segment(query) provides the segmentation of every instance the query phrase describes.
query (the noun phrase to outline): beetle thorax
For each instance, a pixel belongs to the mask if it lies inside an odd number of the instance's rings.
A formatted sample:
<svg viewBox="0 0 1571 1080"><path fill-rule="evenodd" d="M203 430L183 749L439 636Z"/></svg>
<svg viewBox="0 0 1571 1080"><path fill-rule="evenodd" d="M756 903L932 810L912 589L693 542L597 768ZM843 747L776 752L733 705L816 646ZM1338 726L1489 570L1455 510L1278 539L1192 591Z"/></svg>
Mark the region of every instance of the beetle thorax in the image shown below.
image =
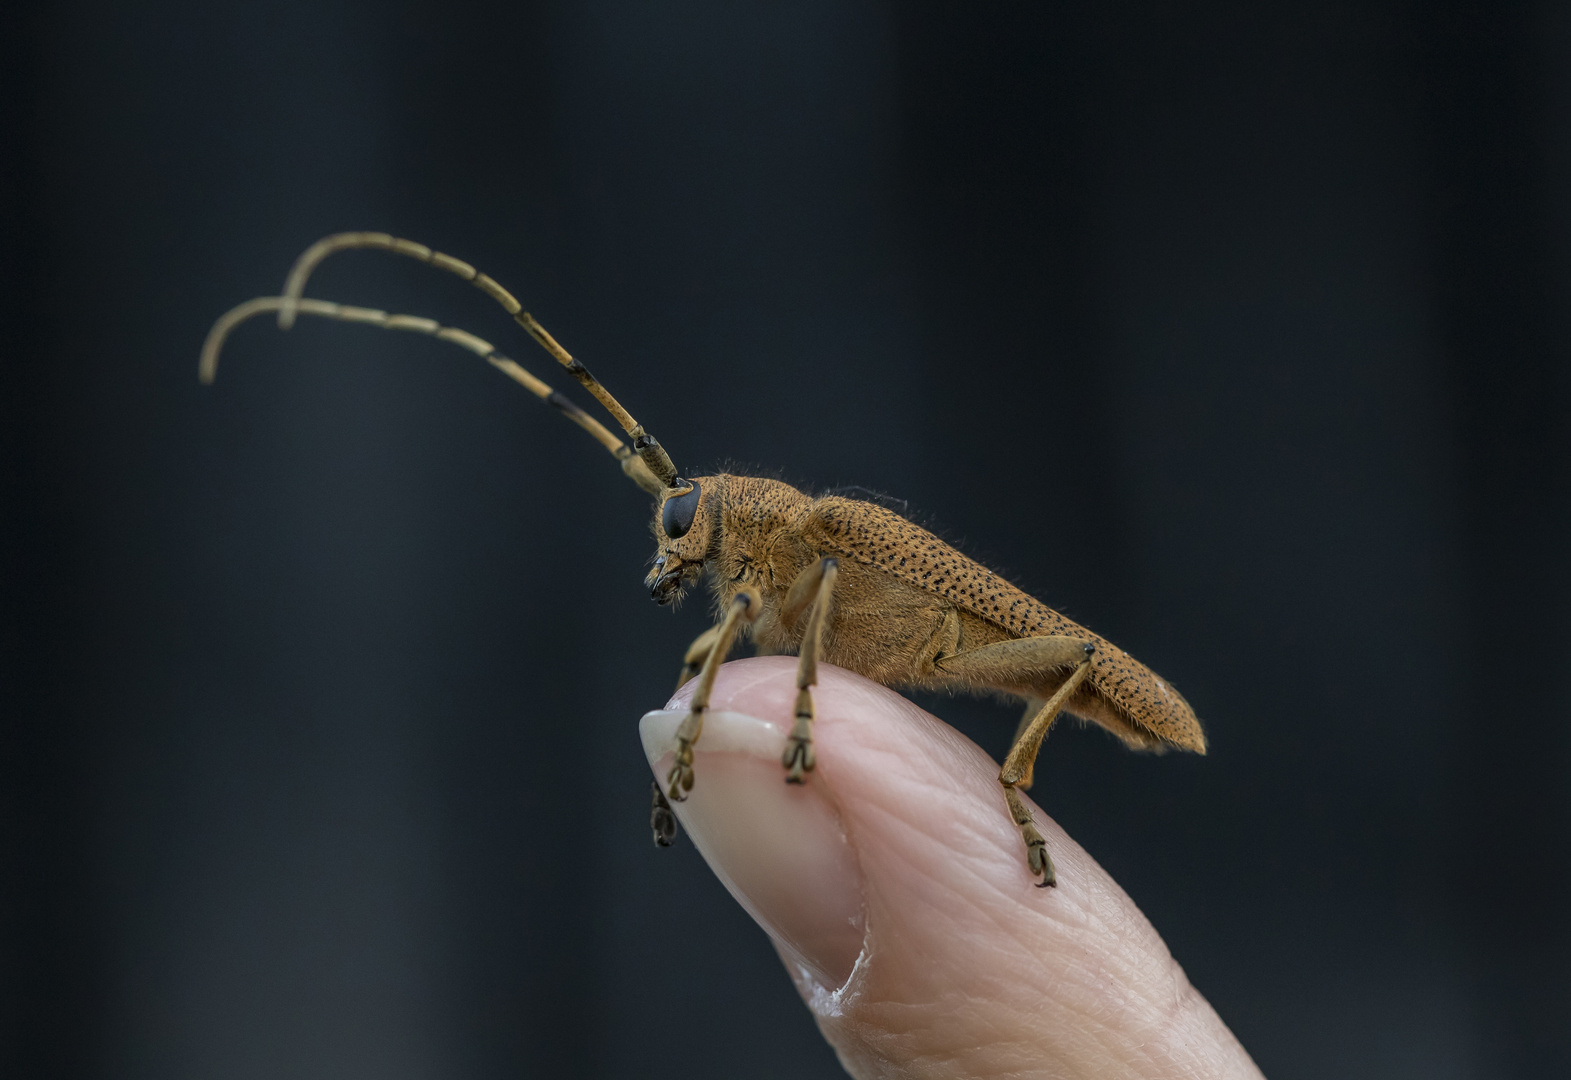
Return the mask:
<svg viewBox="0 0 1571 1080"><path fill-rule="evenodd" d="M811 510L813 499L783 482L764 478L726 476L721 478L726 494L718 535L712 549L709 570L718 603L723 606L741 587L750 585L762 591L767 611L787 591L797 575L806 568L812 556L801 539L801 524Z"/></svg>

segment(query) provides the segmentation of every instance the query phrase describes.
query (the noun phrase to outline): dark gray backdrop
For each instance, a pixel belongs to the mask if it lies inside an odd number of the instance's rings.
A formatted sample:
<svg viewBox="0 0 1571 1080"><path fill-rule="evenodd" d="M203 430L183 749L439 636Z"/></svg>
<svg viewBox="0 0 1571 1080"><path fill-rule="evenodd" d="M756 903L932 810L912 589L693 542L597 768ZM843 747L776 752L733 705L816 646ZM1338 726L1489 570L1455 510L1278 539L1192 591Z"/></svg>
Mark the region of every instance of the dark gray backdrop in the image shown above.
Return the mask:
<svg viewBox="0 0 1571 1080"><path fill-rule="evenodd" d="M1571 277L1571 21L1564 6L1468 3L1072 4L289 2L84 2L9 9L3 34L5 224L0 804L0 1046L6 1075L77 1077L836 1076L837 1068L764 941L688 848L652 850L636 717L661 702L703 610L659 611L643 595L647 502L589 442L485 366L439 344L338 325L253 323L235 338L216 388L196 385L195 353L211 319L238 300L277 289L291 258L320 233L384 228L468 258L510 286L694 472L728 460L821 486L856 482L908 499L947 535L1171 676L1208 721L1209 759L1135 758L1092 731L1055 734L1040 771L1041 800L1125 885L1272 1078L1571 1076L1571 730L1567 431ZM435 316L493 338L558 385L564 381L481 296L414 263L356 253L322 270L314 294ZM924 700L998 754L1015 718L984 703Z"/></svg>

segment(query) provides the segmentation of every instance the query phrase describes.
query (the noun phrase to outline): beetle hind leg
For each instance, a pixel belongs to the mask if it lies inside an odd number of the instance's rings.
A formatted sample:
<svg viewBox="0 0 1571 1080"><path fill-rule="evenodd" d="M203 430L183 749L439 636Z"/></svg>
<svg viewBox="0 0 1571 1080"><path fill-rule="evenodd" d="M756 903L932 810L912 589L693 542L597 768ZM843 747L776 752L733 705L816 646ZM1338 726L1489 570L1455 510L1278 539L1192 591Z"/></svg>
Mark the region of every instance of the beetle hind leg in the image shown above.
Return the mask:
<svg viewBox="0 0 1571 1080"><path fill-rule="evenodd" d="M1046 849L1045 839L1035 825L1033 817L1021 798L1016 787L1005 784L1004 791L1007 805L1012 818L1021 831L1027 850L1027 865L1032 875L1041 877L1036 887L1043 888L1056 886L1056 872L1051 858Z"/></svg>
<svg viewBox="0 0 1571 1080"><path fill-rule="evenodd" d="M1091 647L1086 645L1084 658L1062 685L1040 708L1018 735L1001 769L999 778L1011 816L1020 829L1026 846L1028 867L1033 876L1040 876L1039 888L1056 885L1056 874L1043 837L1019 794L1019 789L1028 788L1033 780L1034 763L1046 734L1069 698L1089 673L1091 662Z"/></svg>
<svg viewBox="0 0 1571 1080"><path fill-rule="evenodd" d="M1074 638L1052 636L1008 640L940 659L936 667L948 674L962 676L982 685L1005 686L1040 683L1044 677L1067 668L1073 668L1047 701L1032 698L1029 706L999 774L1009 814L1021 833L1031 874L1040 878L1039 888L1056 885L1056 873L1044 839L1019 792L1032 786L1035 759L1049 730L1069 699L1089 675L1095 646Z"/></svg>

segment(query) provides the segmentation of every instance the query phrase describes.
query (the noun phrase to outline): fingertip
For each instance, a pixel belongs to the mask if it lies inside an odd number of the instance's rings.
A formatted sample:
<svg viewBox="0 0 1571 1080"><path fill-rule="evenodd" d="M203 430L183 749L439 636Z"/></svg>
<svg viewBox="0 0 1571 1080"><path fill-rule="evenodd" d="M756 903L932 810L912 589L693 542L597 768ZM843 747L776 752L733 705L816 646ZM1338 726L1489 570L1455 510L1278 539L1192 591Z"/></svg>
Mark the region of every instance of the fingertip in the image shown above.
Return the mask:
<svg viewBox="0 0 1571 1080"><path fill-rule="evenodd" d="M688 836L729 891L792 959L823 985L841 986L849 977L863 946L865 918L859 867L837 812L825 796L823 784L788 784L780 760L784 734L764 718L726 709L706 711L703 733L695 749L694 785L684 800L671 807ZM651 712L639 723L645 751L658 781L671 764L675 732L688 713L680 708Z"/></svg>
<svg viewBox="0 0 1571 1080"><path fill-rule="evenodd" d="M676 811L715 871L774 939L805 1002L853 1075L900 1076L905 1064L945 1062L956 1075L987 1075L1029 1065L1028 1074L1103 1075L1110 1046L1128 1060L1200 1069L1195 1075L1258 1076L1240 1047L1185 979L1155 931L1119 886L1045 814L1024 800L1057 866L1057 875L1041 882L1029 870L1025 843L1007 808L995 763L972 742L891 690L823 664L814 690L816 767L804 785L786 785L780 763L796 696L794 657L767 657L722 666L698 751L695 797ZM643 726L652 765L658 765L689 695L679 691L670 713L650 715ZM748 839L768 832L771 859L759 859Z"/></svg>

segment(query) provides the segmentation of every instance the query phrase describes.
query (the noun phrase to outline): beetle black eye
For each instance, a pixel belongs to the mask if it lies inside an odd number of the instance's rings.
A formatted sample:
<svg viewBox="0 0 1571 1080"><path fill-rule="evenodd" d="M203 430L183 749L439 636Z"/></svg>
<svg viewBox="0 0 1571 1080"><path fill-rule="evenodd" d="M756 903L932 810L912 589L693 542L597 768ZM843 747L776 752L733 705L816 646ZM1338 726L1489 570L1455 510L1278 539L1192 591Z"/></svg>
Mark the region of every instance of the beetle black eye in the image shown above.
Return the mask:
<svg viewBox="0 0 1571 1080"><path fill-rule="evenodd" d="M693 522L700 499L700 489L698 483L692 482L692 490L684 494L670 497L665 501L662 513L662 529L669 538L678 539L688 532Z"/></svg>

